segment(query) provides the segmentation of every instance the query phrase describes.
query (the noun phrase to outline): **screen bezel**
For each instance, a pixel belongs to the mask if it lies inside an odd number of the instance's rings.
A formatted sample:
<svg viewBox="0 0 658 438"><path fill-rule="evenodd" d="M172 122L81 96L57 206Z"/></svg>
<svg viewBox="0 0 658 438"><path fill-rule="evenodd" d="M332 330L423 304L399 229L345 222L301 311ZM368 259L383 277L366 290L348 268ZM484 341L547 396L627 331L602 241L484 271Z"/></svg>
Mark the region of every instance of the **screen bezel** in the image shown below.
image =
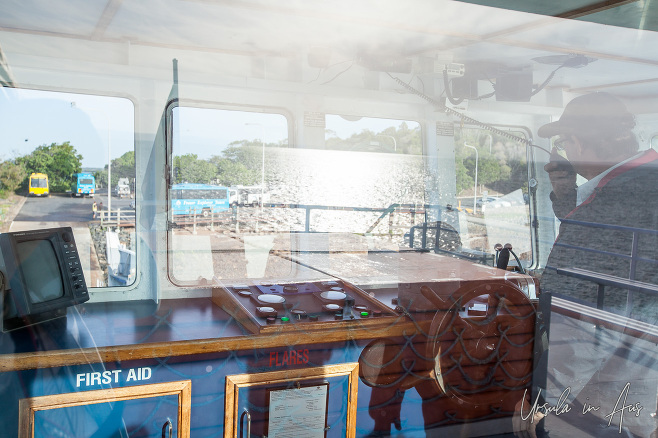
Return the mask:
<svg viewBox="0 0 658 438"><path fill-rule="evenodd" d="M3 324L14 326L18 319L32 317L51 312L63 313L67 307L86 301L86 299L79 299L73 288L71 276L67 269L67 260L63 250L63 245L67 243L62 236L66 233L70 233L71 239L70 243L74 243L72 230L68 228L53 229L8 233L1 235L0 243L4 259L5 268L9 289L4 298ZM47 240L52 246L56 258L56 262L62 284L63 294L55 299L37 303L31 301L26 279L18 258L18 245L25 242ZM30 321L26 321L24 325L30 325Z"/></svg>

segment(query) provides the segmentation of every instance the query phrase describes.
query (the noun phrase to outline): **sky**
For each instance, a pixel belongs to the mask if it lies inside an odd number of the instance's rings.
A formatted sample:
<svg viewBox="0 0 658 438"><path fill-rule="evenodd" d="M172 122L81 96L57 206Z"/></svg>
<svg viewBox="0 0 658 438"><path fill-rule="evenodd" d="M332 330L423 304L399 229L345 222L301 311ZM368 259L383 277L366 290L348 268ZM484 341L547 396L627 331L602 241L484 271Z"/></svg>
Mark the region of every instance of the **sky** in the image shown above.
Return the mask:
<svg viewBox="0 0 658 438"><path fill-rule="evenodd" d="M134 150L134 105L129 99L34 90L1 88L0 93L0 160L6 160L29 154L39 146L69 141L83 157L82 162L83 169L102 169L108 162L108 142L111 159L116 159L128 151ZM217 155L232 141L261 139L268 143L279 142L288 138L288 121L283 115L241 111L233 111L213 109L178 108L173 111L176 122L174 145L175 155L191 152L204 159ZM379 132L391 126L399 127L400 120L364 118L351 121L337 115L326 115L326 128L342 139L366 129ZM179 143L185 145L185 150L180 149Z"/></svg>
<svg viewBox="0 0 658 438"><path fill-rule="evenodd" d="M129 99L19 89L2 88L0 92L0 160L6 160L29 154L39 146L69 141L83 157L82 168L102 168L108 163L107 145L109 139L111 159L116 159L128 151L134 150L134 106Z"/></svg>

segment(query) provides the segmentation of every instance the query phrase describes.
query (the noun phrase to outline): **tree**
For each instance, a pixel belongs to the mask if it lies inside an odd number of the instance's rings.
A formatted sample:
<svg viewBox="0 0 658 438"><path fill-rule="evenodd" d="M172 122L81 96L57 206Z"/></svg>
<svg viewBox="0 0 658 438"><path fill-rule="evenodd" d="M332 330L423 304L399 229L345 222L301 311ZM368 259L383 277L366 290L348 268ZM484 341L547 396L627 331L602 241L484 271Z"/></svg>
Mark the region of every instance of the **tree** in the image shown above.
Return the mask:
<svg viewBox="0 0 658 438"><path fill-rule="evenodd" d="M74 146L73 147L68 141L61 144L52 143L51 145L43 145L39 146L30 154L16 159L16 163L24 167L28 175L31 173L44 173L48 175L50 188L50 192L64 192L71 189L71 179L72 175L81 171L81 167L82 155L78 154Z"/></svg>
<svg viewBox="0 0 658 438"><path fill-rule="evenodd" d="M229 146L222 152L222 156L214 156L209 160L216 167L218 183L225 186L244 185L253 185L260 182L262 169L262 163L263 145L260 140L256 139L252 141L248 140L235 141L229 144ZM265 147L272 147L274 144L266 144Z"/></svg>
<svg viewBox="0 0 658 438"><path fill-rule="evenodd" d="M135 155L134 151L128 151L119 158L112 160L112 167L111 171L112 179L112 184L108 185L111 187L115 186L118 182L119 178L129 178L130 181L134 181L136 176L135 163ZM103 170L95 173L96 182L100 185L107 185L107 165L105 165Z"/></svg>
<svg viewBox="0 0 658 438"><path fill-rule="evenodd" d="M234 161L216 156L211 159L216 166L217 170L217 179L219 184L224 186L247 185L254 185L260 178L261 173L259 169L258 173L253 169L248 169L243 163Z"/></svg>
<svg viewBox="0 0 658 438"><path fill-rule="evenodd" d="M196 154L187 154L174 157L175 181L177 183L194 183L209 184L216 176L217 171L214 165L208 161L199 159Z"/></svg>
<svg viewBox="0 0 658 438"><path fill-rule="evenodd" d="M456 191L459 195L462 191L473 188L474 180L469 174L469 171L460 159L456 163Z"/></svg>
<svg viewBox="0 0 658 438"><path fill-rule="evenodd" d="M23 165L9 161L0 162L0 193L13 192L20 187L25 180L27 173Z"/></svg>
<svg viewBox="0 0 658 438"><path fill-rule="evenodd" d="M126 178L135 179L135 155L134 151L128 151L120 157L116 159L112 160L112 171L113 175L116 174L118 178Z"/></svg>
<svg viewBox="0 0 658 438"><path fill-rule="evenodd" d="M495 181L508 179L510 174L510 170L509 166L501 164L496 158L487 156L480 156L478 160L478 185L488 185L494 183ZM475 174L475 156L464 159L464 164L469 171L470 176Z"/></svg>
<svg viewBox="0 0 658 438"><path fill-rule="evenodd" d="M397 128L393 127L389 127L378 133L365 128L361 132L353 134L348 138L342 139L336 136L335 132L327 130L327 138L325 142L326 149L335 150L345 150L369 152L378 152L419 155L423 152L420 126L410 129L406 122L402 122Z"/></svg>
<svg viewBox="0 0 658 438"><path fill-rule="evenodd" d="M263 145L260 140L256 139L252 141L246 140L237 141L230 143L228 147L222 152L223 157L229 160L237 163L241 163L248 169L256 169L260 172L262 160ZM270 147L270 144L266 144L265 147Z"/></svg>
<svg viewBox="0 0 658 438"><path fill-rule="evenodd" d="M98 188L103 187L107 187L107 171L106 169L104 170L95 172L94 174L96 185Z"/></svg>

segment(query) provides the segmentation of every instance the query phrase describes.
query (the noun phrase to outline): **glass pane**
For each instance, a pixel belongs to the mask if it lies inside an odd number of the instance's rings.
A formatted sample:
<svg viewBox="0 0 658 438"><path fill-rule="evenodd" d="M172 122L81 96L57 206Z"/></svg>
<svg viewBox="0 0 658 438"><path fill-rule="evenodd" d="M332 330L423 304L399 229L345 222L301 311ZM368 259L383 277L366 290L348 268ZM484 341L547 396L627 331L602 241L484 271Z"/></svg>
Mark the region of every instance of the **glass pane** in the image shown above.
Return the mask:
<svg viewBox="0 0 658 438"><path fill-rule="evenodd" d="M294 436L324 437L329 438L346 436L348 399L348 376L320 380L292 381L274 385L256 385L240 389L238 396L238 413L248 410L251 416L251 428L252 436L277 436L281 437ZM277 406L287 408L287 412L274 412ZM243 430L247 428L247 420L243 418Z"/></svg>
<svg viewBox="0 0 658 438"><path fill-rule="evenodd" d="M135 175L134 134L134 105L127 99L21 89L3 89L0 99L0 130L4 133L0 139L0 206L2 210L0 217L0 231L12 232L66 226L72 227L80 255L87 287L94 288L131 285L136 279L135 254L135 208L134 197ZM121 197L112 188L123 183L128 188ZM113 182L108 187L108 174Z"/></svg>
<svg viewBox="0 0 658 438"><path fill-rule="evenodd" d="M0 334L1 424L9 423L15 436L19 399L58 391L48 383L68 383L77 363L110 361L120 367L135 359L157 365L152 379L162 382L183 376L192 380L194 436L221 436L227 374L295 372L317 365L360 364L355 436L651 436L655 434L658 378L658 147L658 1L592 0L541 2L421 0L147 1L4 1L0 18L0 185L10 196L0 203L3 229L73 224L91 286L142 278L130 287L95 290L90 301L66 308L67 317L43 321L64 308L45 310L30 326ZM16 161L44 145L68 143L82 158L64 182L48 168L25 168L16 187ZM63 297L43 279L32 278L33 308L47 309ZM332 383L328 411L342 420L346 388ZM276 351L307 349L320 360L277 362ZM57 270L38 257L25 272L32 277ZM120 206L123 223L96 227ZM20 320L19 310L5 305L6 323ZM530 411L535 401L546 416L538 425ZM137 201L135 236L126 231ZM330 433L350 434L329 419ZM134 264L135 241L140 244L139 265ZM19 294L12 283L4 298ZM137 172L130 172L133 151Z"/></svg>
<svg viewBox="0 0 658 438"><path fill-rule="evenodd" d="M532 261L528 183L528 170L526 145L521 141L526 139L522 132L511 132L508 137L479 128L456 128L455 138L456 152L457 195L462 245L466 248L487 253L492 253L496 244L511 244L514 251L525 266L530 266ZM520 139L509 138L514 136Z"/></svg>
<svg viewBox="0 0 658 438"><path fill-rule="evenodd" d="M172 436L177 436L178 430L177 424L179 407L177 394L167 396L151 397L107 403L91 404L54 409L36 411L34 417L35 436L51 436L80 438L150 437L161 436L165 422L170 421L172 429ZM168 437L168 426L165 430Z"/></svg>
<svg viewBox="0 0 658 438"><path fill-rule="evenodd" d="M278 263L268 263L269 253L274 250L287 250L290 246L289 221L283 221L266 206L273 202L286 202L288 186L280 183L281 168L287 161L283 156L288 149L288 121L283 115L207 108L175 107L172 113L173 136L171 185L168 191L168 219L170 223L170 277L176 284L202 284L215 278L253 278L290 276L292 267L288 261L277 259ZM254 233L267 232L265 236Z"/></svg>

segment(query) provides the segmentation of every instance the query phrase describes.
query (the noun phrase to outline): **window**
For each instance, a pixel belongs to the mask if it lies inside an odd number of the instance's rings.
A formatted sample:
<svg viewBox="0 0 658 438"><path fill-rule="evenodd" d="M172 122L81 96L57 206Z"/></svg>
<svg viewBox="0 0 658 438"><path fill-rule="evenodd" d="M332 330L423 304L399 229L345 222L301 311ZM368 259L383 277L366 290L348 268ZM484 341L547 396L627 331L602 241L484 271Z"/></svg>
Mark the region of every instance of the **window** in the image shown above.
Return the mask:
<svg viewBox="0 0 658 438"><path fill-rule="evenodd" d="M170 278L177 284L203 284L214 280L249 278L294 278L300 274L298 266L286 259L285 254L298 251L359 250L372 246L382 249L403 245L405 234L413 224L414 213L395 214L398 206L424 205L425 183L420 123L412 121L318 114L314 120L305 119L304 138L296 145L289 144L289 122L283 115L207 108L181 107L172 111L173 136L169 218Z"/></svg>
<svg viewBox="0 0 658 438"><path fill-rule="evenodd" d="M171 169L168 205L169 235L169 275L174 284L183 285L206 284L216 278L258 278L268 275L290 275L289 263L284 262L267 270L266 260L271 249L289 249L289 224L264 204L275 202L286 202L286 191L278 195L280 170L288 147L289 128L287 118L281 114L231 110L212 108L177 107L172 110L173 141L171 148ZM266 236L259 235L264 231L268 232Z"/></svg>
<svg viewBox="0 0 658 438"><path fill-rule="evenodd" d="M0 96L0 129L3 134L0 140L0 164L12 177L4 180L0 187L4 205L18 205L29 195L20 209L7 209L14 214L0 216L2 231L19 231L71 225L79 249L87 286L93 288L131 285L136 279L135 259L136 245L134 240L135 212L130 200L117 197L107 188L115 186L120 177L135 182L134 124L134 107L128 99L8 88Z"/></svg>
<svg viewBox="0 0 658 438"><path fill-rule="evenodd" d="M527 153L525 144L521 141L479 128L465 127L455 129L455 143L457 186L457 206L462 244L465 248L492 254L496 244L512 244L513 250L527 267L532 261L532 252L530 236L530 226ZM525 140L524 132L510 131L511 136Z"/></svg>

